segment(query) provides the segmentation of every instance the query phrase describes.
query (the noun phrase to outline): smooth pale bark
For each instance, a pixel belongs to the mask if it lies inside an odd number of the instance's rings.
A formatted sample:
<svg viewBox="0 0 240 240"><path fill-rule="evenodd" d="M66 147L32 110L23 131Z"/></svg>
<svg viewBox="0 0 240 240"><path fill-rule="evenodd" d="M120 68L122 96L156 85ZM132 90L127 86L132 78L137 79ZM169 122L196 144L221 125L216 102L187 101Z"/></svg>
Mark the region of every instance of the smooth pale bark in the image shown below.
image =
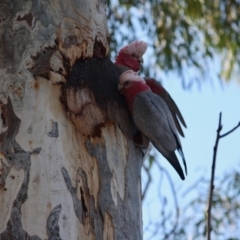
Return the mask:
<svg viewBox="0 0 240 240"><path fill-rule="evenodd" d="M135 239L142 239L141 192L140 172L142 163L142 153L132 142L131 137L136 130L132 122L123 99L117 90L119 72L106 56L108 52L108 36L104 1L98 0L49 1L25 0L16 1L0 0L0 106L1 112L0 127L0 239L56 239Z"/></svg>

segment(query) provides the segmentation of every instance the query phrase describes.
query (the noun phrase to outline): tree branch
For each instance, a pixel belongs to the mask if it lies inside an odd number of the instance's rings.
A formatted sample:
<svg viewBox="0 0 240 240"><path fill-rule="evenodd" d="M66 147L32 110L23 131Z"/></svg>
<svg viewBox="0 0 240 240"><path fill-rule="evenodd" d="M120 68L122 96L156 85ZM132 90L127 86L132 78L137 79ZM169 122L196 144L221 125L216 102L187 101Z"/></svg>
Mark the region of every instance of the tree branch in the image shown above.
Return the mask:
<svg viewBox="0 0 240 240"><path fill-rule="evenodd" d="M215 170L216 160L218 144L220 137L220 132L222 129L221 121L222 115L222 114L220 111L219 118L219 122L217 131L217 135L214 148L213 158L212 165L211 178L209 192L209 197L207 215L207 240L210 240L211 238L211 214L212 202L214 186L214 182Z"/></svg>
<svg viewBox="0 0 240 240"><path fill-rule="evenodd" d="M222 114L220 111L219 118L219 122L218 126L216 139L214 149L212 165L211 178L209 192L209 197L207 215L207 240L210 240L211 238L211 229L212 231L211 224L211 216L212 202L214 187L214 181L215 171L217 152L218 145L220 138L221 138L225 137L234 131L239 127L240 127L240 121L237 126L236 126L232 129L226 133L222 135L220 135L220 133L222 129L222 124L221 122L222 118Z"/></svg>
<svg viewBox="0 0 240 240"><path fill-rule="evenodd" d="M222 135L220 135L220 138L226 137L228 135L233 132L239 127L240 127L240 121L235 127L226 133Z"/></svg>

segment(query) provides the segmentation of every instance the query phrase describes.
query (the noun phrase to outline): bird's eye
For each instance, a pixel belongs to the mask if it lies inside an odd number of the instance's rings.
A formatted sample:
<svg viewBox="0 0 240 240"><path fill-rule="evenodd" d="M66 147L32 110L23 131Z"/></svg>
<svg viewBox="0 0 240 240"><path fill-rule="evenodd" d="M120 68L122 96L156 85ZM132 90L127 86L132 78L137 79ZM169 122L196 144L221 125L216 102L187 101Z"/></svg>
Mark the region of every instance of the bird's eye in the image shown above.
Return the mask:
<svg viewBox="0 0 240 240"><path fill-rule="evenodd" d="M124 86L128 86L130 83L130 81L126 81L125 83L124 81Z"/></svg>
<svg viewBox="0 0 240 240"><path fill-rule="evenodd" d="M136 58L137 57L135 53L134 52L131 56L134 58Z"/></svg>

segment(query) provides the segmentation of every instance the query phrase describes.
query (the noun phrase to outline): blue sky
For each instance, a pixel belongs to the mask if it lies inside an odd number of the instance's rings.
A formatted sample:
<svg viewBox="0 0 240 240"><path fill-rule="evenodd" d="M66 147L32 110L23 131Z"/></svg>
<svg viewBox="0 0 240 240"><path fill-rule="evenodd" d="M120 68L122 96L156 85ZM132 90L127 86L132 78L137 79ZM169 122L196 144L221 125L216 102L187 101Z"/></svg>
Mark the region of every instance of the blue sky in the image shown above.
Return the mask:
<svg viewBox="0 0 240 240"><path fill-rule="evenodd" d="M173 98L178 105L186 121L188 127L185 131L185 138L181 138L184 153L186 158L188 169L188 175L185 181L181 181L177 174L166 160L159 154L158 159L161 163L169 172L177 189L181 189L181 192L186 189L202 175L210 177L213 152L213 147L215 143L216 133L219 117L219 112L222 111L222 121L223 127L222 134L233 128L240 120L240 110L239 106L240 100L240 85L233 81L222 85L217 80L213 80L213 84L206 80L202 85L201 90L195 85L191 90L183 91L180 79L172 78L169 81L167 76L163 82L164 86L170 93ZM240 162L240 128L228 136L220 140L217 157L216 174L216 178L228 170L236 168ZM154 179L153 183L149 189L147 196L143 203L143 212L144 230L148 221L159 221L160 218L161 206L158 195L159 191L159 172L155 167L151 172ZM170 191L167 182L163 183L161 191L171 198ZM186 205L190 197L184 202L181 198L180 207ZM145 231L144 239L149 239L149 234ZM169 205L173 204L172 200L168 199ZM152 240L159 239L156 235Z"/></svg>
<svg viewBox="0 0 240 240"><path fill-rule="evenodd" d="M176 81L169 81L164 83L164 85L169 91L177 103L187 123L188 127L185 131L186 137L181 139L185 155L187 160L189 172L188 176L190 178L195 176L196 169L202 169L206 171L210 170L213 151L216 135L216 130L218 126L219 114L220 110L222 113L222 120L223 128L222 133L226 132L236 125L240 120L240 111L239 107L240 99L240 86L235 82L231 82L223 87L216 81L213 87L209 82L204 83L201 90L195 89L188 91L182 90L180 84ZM221 174L225 169L239 162L240 158L240 149L238 146L240 142L240 128L225 138L221 139L219 147L217 163L217 173ZM186 182L191 181L187 177Z"/></svg>

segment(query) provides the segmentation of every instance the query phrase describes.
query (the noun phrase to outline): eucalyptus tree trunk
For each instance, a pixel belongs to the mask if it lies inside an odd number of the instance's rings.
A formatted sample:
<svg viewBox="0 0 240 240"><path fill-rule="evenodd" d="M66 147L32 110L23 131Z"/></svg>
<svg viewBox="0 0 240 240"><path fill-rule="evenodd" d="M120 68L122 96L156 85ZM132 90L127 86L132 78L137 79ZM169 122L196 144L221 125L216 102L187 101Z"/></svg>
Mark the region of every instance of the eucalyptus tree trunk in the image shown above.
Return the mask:
<svg viewBox="0 0 240 240"><path fill-rule="evenodd" d="M127 111L123 98L117 91L118 73L114 65L106 56L108 52L108 36L104 0L74 0L70 1L38 0L0 0L0 124L1 128L0 143L0 240L17 239L21 240L28 239L74 240L81 239L142 239L142 231L140 170L142 162L142 155L130 139L136 130Z"/></svg>

